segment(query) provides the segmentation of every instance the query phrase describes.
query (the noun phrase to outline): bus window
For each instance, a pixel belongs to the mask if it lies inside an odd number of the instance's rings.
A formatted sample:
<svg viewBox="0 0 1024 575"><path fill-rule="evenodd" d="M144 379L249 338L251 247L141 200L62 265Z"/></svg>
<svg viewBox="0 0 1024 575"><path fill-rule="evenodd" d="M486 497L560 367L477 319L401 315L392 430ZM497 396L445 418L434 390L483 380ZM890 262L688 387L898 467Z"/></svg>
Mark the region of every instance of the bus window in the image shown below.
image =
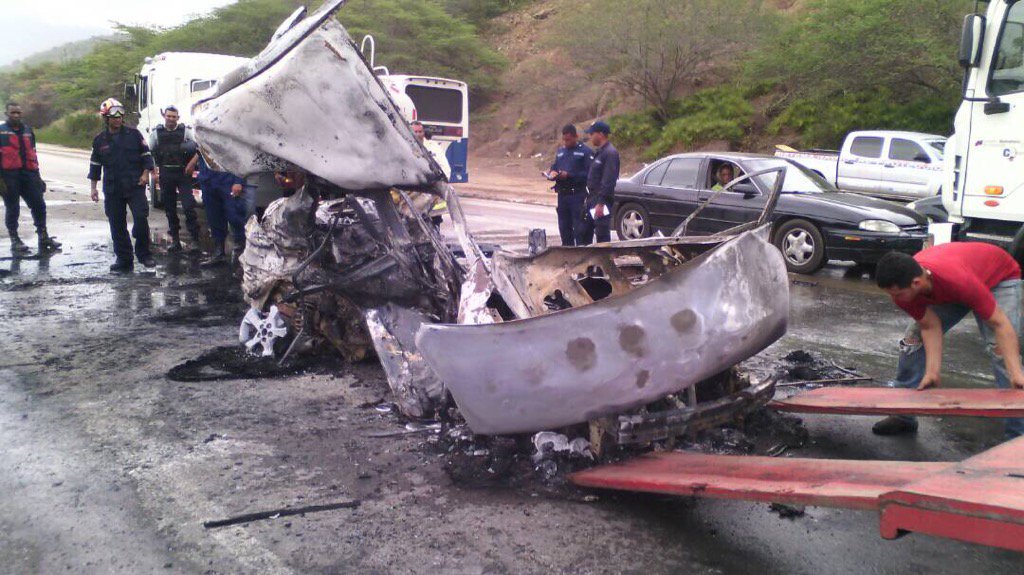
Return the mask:
<svg viewBox="0 0 1024 575"><path fill-rule="evenodd" d="M200 92L208 89L216 85L217 80L192 80L191 83L191 89L190 87L192 93Z"/></svg>
<svg viewBox="0 0 1024 575"><path fill-rule="evenodd" d="M463 123L463 92L458 90L411 84L406 87L406 93L413 101L416 107L417 119L422 122L437 122L459 124Z"/></svg>

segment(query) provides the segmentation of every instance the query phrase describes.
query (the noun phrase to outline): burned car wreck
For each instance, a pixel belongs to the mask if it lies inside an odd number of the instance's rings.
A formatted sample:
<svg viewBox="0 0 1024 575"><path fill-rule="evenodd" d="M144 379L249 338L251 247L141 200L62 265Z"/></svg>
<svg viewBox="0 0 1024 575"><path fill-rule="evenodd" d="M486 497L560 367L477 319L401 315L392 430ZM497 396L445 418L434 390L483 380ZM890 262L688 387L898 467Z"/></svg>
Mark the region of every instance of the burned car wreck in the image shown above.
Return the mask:
<svg viewBox="0 0 1024 575"><path fill-rule="evenodd" d="M306 183L293 194L272 203L261 219L251 218L246 227L247 244L241 259L244 295L251 308L240 327L240 339L253 353L283 357L326 346L352 362L377 355L403 414L415 418L435 417L451 398L474 434L530 433L618 416L624 436L649 438L692 411L636 419L636 409L686 390L766 348L785 332L788 316L788 281L782 257L768 241L768 216L774 200L758 220L711 237L672 236L572 248L551 248L531 256L502 252L486 257L469 232L457 195L432 157L419 143L346 31L331 15L343 2L334 0L307 17L301 10L284 23L263 53L222 80L213 95L195 105L196 133L202 152L214 166L243 176L278 171L299 172ZM446 199L458 246L453 249L431 224L427 213L437 197ZM763 385L719 404L718 408L767 399ZM776 172L775 200L786 173Z"/></svg>

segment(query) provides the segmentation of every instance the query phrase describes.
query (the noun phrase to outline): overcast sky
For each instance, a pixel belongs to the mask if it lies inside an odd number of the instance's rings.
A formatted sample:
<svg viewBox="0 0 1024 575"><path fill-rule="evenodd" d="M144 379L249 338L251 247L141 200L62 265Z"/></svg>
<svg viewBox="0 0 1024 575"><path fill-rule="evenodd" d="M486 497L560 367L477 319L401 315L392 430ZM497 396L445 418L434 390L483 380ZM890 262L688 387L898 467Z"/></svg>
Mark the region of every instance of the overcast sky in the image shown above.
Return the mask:
<svg viewBox="0 0 1024 575"><path fill-rule="evenodd" d="M196 15L204 14L217 7L232 3L233 0L3 0L2 21L3 31L0 35L0 66L67 42L112 33L112 22L165 26L174 26Z"/></svg>

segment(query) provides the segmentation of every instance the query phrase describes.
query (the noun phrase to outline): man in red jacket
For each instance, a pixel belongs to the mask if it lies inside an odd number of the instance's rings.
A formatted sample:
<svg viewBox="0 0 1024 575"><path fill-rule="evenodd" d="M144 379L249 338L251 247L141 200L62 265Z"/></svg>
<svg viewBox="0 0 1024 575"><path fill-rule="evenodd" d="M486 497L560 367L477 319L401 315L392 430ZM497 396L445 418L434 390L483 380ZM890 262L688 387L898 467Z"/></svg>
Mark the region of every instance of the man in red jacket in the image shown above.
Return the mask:
<svg viewBox="0 0 1024 575"><path fill-rule="evenodd" d="M877 265L876 284L890 295L894 303L914 318L900 343L900 358L894 386L921 390L940 385L943 335L969 313L973 313L991 358L996 384L1002 388L1024 388L1024 381L1018 337L1021 325L1021 270L1016 261L1005 251L995 246L983 243L955 242L925 249L914 256L895 252L884 255ZM881 436L917 431L917 422L913 417L891 416L875 424L873 431ZM1006 436L1012 438L1024 434L1024 419L1006 419Z"/></svg>
<svg viewBox="0 0 1024 575"><path fill-rule="evenodd" d="M20 238L18 234L18 221L20 214L20 200L24 200L31 212L38 236L38 247L40 254L56 251L61 245L48 235L46 224L46 208L43 196L45 186L40 176L34 133L30 127L22 122L22 109L17 103L8 102L5 109L7 121L0 125L0 173L6 188L3 198L5 209L5 222L11 242L11 251L14 258L29 254L29 249Z"/></svg>

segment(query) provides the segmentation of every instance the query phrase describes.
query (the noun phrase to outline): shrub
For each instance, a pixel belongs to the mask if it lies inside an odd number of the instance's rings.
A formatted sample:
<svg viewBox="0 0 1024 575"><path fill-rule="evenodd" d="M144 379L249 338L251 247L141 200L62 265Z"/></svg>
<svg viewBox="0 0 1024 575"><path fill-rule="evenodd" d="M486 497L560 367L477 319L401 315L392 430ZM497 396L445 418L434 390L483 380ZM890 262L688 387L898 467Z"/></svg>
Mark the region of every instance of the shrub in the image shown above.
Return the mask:
<svg viewBox="0 0 1024 575"><path fill-rule="evenodd" d="M104 128L103 121L95 111L80 111L68 115L36 131L37 138L40 142L87 149L91 147L93 138Z"/></svg>

